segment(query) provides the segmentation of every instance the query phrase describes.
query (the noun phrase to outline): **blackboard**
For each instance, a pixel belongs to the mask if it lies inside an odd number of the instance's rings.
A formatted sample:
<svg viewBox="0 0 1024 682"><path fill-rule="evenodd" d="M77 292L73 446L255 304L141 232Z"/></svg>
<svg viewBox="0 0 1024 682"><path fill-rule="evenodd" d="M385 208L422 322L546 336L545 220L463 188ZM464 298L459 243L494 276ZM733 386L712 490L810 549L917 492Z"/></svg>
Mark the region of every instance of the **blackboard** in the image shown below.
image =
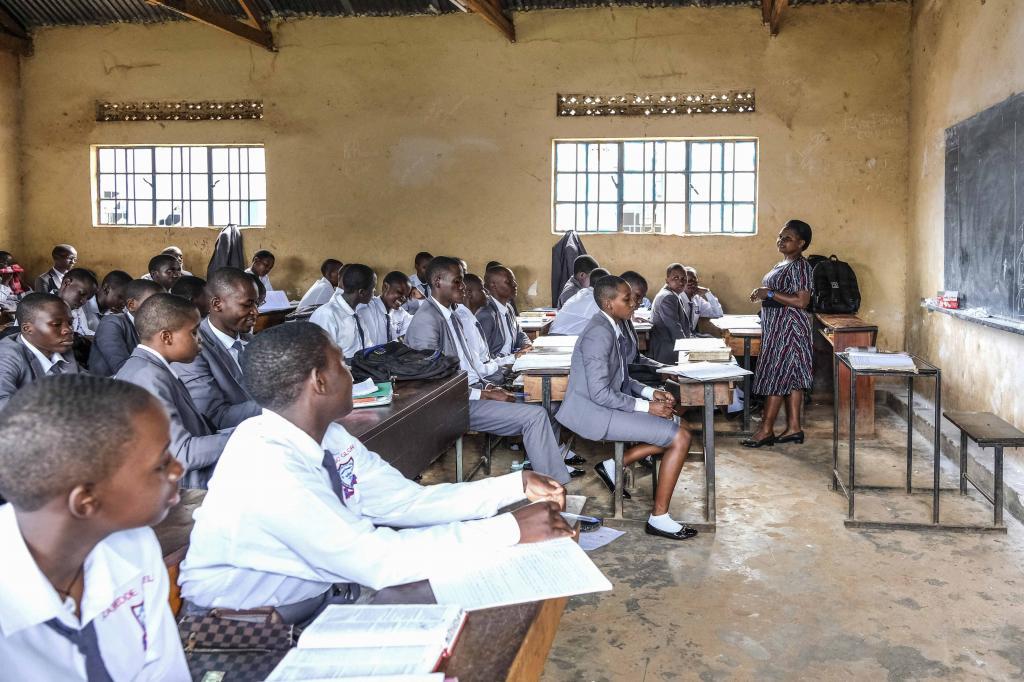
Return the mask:
<svg viewBox="0 0 1024 682"><path fill-rule="evenodd" d="M967 308L985 307L993 315L1024 319L1024 93L1014 96L946 130L945 191L944 286L946 290L960 290Z"/></svg>

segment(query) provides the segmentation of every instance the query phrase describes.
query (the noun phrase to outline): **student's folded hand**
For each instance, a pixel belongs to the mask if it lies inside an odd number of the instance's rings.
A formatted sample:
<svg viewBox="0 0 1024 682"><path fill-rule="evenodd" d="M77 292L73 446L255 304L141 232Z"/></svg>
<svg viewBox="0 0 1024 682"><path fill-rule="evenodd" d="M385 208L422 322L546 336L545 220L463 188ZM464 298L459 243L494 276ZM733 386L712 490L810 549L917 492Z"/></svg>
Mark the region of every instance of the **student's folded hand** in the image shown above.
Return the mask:
<svg viewBox="0 0 1024 682"><path fill-rule="evenodd" d="M672 418L674 411L673 406L667 402L655 401L650 401L649 409L649 413L656 416L664 418Z"/></svg>
<svg viewBox="0 0 1024 682"><path fill-rule="evenodd" d="M522 470L524 492L528 500L532 502L543 501L548 501L556 503L561 511L565 509L565 490L563 486L553 479L544 475L528 470Z"/></svg>
<svg viewBox="0 0 1024 682"><path fill-rule="evenodd" d="M542 502L519 508L511 513L519 525L520 533L520 543L538 542L565 537L571 537L576 534L561 515L558 505L553 502Z"/></svg>
<svg viewBox="0 0 1024 682"><path fill-rule="evenodd" d="M506 402L515 402L515 396L511 393L502 389L494 387L481 390L481 398L487 400L492 400Z"/></svg>
<svg viewBox="0 0 1024 682"><path fill-rule="evenodd" d="M527 345L515 354L516 357L520 357L525 354L532 351L533 349L532 345Z"/></svg>
<svg viewBox="0 0 1024 682"><path fill-rule="evenodd" d="M675 397L670 393L666 391L658 389L654 391L654 399L655 401L668 403L670 405L675 405L676 401Z"/></svg>

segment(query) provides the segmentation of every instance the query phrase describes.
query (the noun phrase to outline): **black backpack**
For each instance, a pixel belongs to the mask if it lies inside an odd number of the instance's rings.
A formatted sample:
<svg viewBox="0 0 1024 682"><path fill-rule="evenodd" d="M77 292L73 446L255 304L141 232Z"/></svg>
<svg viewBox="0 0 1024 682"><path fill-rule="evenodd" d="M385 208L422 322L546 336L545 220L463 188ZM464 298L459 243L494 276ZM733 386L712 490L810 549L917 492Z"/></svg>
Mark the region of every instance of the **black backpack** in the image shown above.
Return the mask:
<svg viewBox="0 0 1024 682"><path fill-rule="evenodd" d="M355 381L362 381L369 377L378 382L397 380L428 380L446 378L458 371L460 364L458 358L445 356L439 351L415 350L399 341L393 341L386 344L366 348L356 352L351 362L351 370Z"/></svg>
<svg viewBox="0 0 1024 682"><path fill-rule="evenodd" d="M859 310L861 299L856 275L848 263L839 260L834 254L827 258L822 256L811 256L807 258L812 267L812 290L811 309L816 312L832 314L852 314Z"/></svg>

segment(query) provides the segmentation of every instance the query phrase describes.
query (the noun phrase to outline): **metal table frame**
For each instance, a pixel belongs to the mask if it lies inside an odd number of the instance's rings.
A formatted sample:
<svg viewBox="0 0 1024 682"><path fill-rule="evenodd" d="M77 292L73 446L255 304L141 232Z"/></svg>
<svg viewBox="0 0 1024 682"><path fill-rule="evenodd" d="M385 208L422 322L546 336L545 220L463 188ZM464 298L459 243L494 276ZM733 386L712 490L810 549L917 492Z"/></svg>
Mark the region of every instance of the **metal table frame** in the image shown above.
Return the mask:
<svg viewBox="0 0 1024 682"><path fill-rule="evenodd" d="M848 514L844 523L847 528L894 530L973 532L1000 531L990 526L956 525L942 524L940 520L940 492L959 493L959 488L940 488L941 454L941 369L916 356L911 356L918 370L917 374L883 369L859 370L853 367L846 352L835 353L833 368L833 395L834 401L832 479L831 487L845 495L848 501ZM905 484L901 486L856 486L856 380L861 376L903 377L907 384L907 435ZM920 523L897 521L865 521L855 519L855 495L857 490L879 492L902 489L907 495L916 492L932 492L932 523ZM914 417L914 380L923 377L932 377L935 383L933 453L933 484L931 488L914 488L912 484ZM839 473L839 370L840 362L850 370L849 391L850 389L848 448L849 463L848 478L845 483Z"/></svg>

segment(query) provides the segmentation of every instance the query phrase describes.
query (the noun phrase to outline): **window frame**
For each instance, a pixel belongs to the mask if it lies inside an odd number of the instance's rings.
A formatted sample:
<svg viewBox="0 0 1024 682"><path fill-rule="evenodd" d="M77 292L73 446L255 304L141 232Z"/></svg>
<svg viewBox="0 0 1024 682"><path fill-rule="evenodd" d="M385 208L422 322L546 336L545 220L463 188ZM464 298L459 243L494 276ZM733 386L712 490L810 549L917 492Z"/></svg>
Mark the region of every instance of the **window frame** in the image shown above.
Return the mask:
<svg viewBox="0 0 1024 682"><path fill-rule="evenodd" d="M678 137L566 138L553 138L551 142L551 176L550 229L552 234L562 236L570 230L557 230L556 213L558 203L571 204L575 207L589 204L597 206L608 202L601 201L600 190L596 201L559 202L557 198L557 182L559 174L578 176L601 176L600 165L596 171L558 171L557 148L559 144L593 144L597 145L618 144L618 170L614 172L619 178L616 204L617 228L613 230L571 228L581 235L593 236L620 235L650 235L662 237L752 237L758 234L759 187L760 175L760 139L755 136ZM753 166L754 182L754 201L722 201L692 201L692 173L706 173L710 177L716 174L746 173L751 171L724 171L724 158L721 170L713 170L713 163L708 171L692 171L692 148L695 143L724 143L750 142L754 144ZM624 198L624 176L628 174L663 176L667 179L667 174L682 172L686 186L685 202L668 201L667 197L659 202L645 200L639 204L645 207L665 206L682 204L684 208L684 224L682 233L669 232L666 227L661 231L632 231L623 229L622 222L625 204L638 204L634 201L626 202ZM624 143L645 142L659 143L681 142L686 145L684 170L680 171L663 169L625 171ZM712 206L718 204L723 212L726 206L747 205L752 204L753 212L752 230L748 232L728 231L692 231L691 226L691 213L693 204Z"/></svg>
<svg viewBox="0 0 1024 682"><path fill-rule="evenodd" d="M263 229L267 227L269 198L266 180L268 173L266 158L266 146L263 142L217 144L195 143L103 144L90 144L90 185L93 227L112 228L209 229L220 230L230 223L231 203L263 202L264 224L246 224L236 223L240 229ZM106 150L132 150L151 150L150 179L149 183L152 188L152 199L130 199L125 196L124 201L151 202L153 222L148 223L111 223L101 222L102 215L101 202L111 200L102 196L100 158L101 151ZM158 224L157 202L168 202L172 203L201 202L206 204L208 224L192 226L183 224L165 225ZM168 172L158 171L156 158L158 149L189 149L200 148L206 151L206 171L192 172L191 163L187 172L180 168L177 172L172 169ZM157 197L157 175L168 175L173 188L175 178L180 176L183 187L194 176L200 176L207 175L207 190L205 199L192 199L191 188L188 197L166 199ZM230 149L263 149L263 171L239 170L230 170ZM237 177L240 185L244 177L246 183L247 193L251 193L252 175L263 175L264 199L230 198L231 177ZM229 199L214 199L213 178L216 174L229 176ZM214 150L228 150L229 170L222 173L214 171L213 162ZM219 203L228 205L229 223L219 224L214 221L215 205ZM124 175L131 179L147 173L119 172L114 169L101 174L115 176Z"/></svg>

